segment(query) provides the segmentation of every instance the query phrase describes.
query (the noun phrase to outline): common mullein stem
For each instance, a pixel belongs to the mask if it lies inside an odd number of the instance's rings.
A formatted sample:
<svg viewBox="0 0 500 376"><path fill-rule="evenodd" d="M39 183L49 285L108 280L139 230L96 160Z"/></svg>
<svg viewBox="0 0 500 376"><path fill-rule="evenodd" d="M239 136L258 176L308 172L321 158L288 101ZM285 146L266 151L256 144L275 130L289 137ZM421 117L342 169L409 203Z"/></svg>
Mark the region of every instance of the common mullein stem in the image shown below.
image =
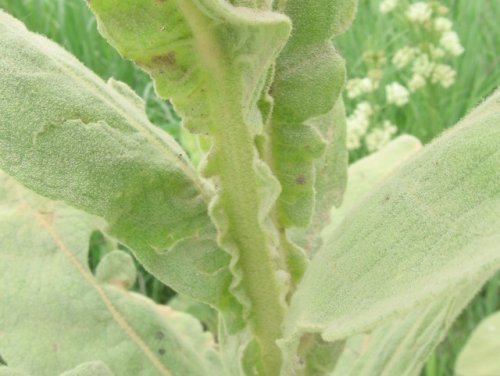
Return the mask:
<svg viewBox="0 0 500 376"><path fill-rule="evenodd" d="M211 160L208 161L207 174L216 177L219 193L213 206L220 206L228 226L220 235L222 244L237 247L238 258L236 267L242 271L242 287L250 303L248 317L252 331L259 346L264 374L269 376L278 374L281 367L281 352L275 342L282 336L284 309L280 299L282 289L276 277L277 267L269 232L262 228L261 217L261 194L258 186L260 178L257 173L258 156L254 140L255 136L242 111L241 102L244 97L240 85L234 85L233 73L230 59L213 37L216 33L209 30L213 27L208 24L198 8L191 3L180 0L178 6L189 23L207 70L211 72L215 83L208 94L213 110L210 131L213 140ZM211 171L211 162L218 167Z"/></svg>

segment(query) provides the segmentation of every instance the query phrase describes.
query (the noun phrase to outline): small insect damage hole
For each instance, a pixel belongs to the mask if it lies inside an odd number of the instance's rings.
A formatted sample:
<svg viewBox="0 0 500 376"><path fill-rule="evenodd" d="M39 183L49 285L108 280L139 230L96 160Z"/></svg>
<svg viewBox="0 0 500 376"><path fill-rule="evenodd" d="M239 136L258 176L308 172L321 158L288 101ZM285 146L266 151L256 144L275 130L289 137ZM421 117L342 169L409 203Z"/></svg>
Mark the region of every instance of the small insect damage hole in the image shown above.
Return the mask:
<svg viewBox="0 0 500 376"><path fill-rule="evenodd" d="M164 355L166 352L167 351L163 348L160 348L158 351L158 352L160 355Z"/></svg>
<svg viewBox="0 0 500 376"><path fill-rule="evenodd" d="M158 340L163 340L165 338L165 334L161 331L157 331L155 335Z"/></svg>
<svg viewBox="0 0 500 376"><path fill-rule="evenodd" d="M0 365L7 366L7 363L1 355L0 353Z"/></svg>
<svg viewBox="0 0 500 376"><path fill-rule="evenodd" d="M306 183L306 179L304 175L300 174L302 175L298 175L295 179L296 184L300 185L304 185Z"/></svg>
<svg viewBox="0 0 500 376"><path fill-rule="evenodd" d="M165 54L153 57L152 60L153 64L163 66L167 68L172 68L176 66L177 59L174 51L171 51Z"/></svg>

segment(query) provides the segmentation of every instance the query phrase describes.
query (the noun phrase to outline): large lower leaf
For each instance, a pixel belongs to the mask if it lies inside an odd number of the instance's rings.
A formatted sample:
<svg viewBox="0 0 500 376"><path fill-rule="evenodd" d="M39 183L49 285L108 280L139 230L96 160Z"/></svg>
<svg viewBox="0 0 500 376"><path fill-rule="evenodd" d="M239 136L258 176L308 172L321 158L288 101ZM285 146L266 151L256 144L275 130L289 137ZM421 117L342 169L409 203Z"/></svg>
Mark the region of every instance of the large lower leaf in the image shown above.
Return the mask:
<svg viewBox="0 0 500 376"><path fill-rule="evenodd" d="M78 366L71 370L64 372L59 376L113 376L112 372L109 369L104 363L100 362L88 362Z"/></svg>
<svg viewBox="0 0 500 376"><path fill-rule="evenodd" d="M414 137L407 135L402 135L392 141L381 150L366 157L349 166L348 181L348 187L345 193L342 204L339 208L333 208L331 214L331 222L323 230L322 237L326 239L332 236L332 232L338 227L345 218L355 207L363 202L375 189L380 184L408 159L421 149L422 145L420 141Z"/></svg>
<svg viewBox="0 0 500 376"><path fill-rule="evenodd" d="M437 301L424 306L418 307L404 315L381 325L371 332L354 336L348 339L343 353L330 376L377 376L384 375L415 376L419 375L423 365L430 354L443 338L455 319L461 312L477 291L482 282L487 280L483 277Z"/></svg>
<svg viewBox="0 0 500 376"><path fill-rule="evenodd" d="M475 282L478 286L500 266L500 139L500 90L482 104L453 129L418 154L350 213L314 258L292 301L286 327L286 337L288 341L296 340L304 332L319 332L325 340L332 341L371 329L384 320L402 315L417 307L430 304L447 296L450 292Z"/></svg>
<svg viewBox="0 0 500 376"><path fill-rule="evenodd" d="M385 179L404 162L421 148L421 142L413 136L403 135L392 141L380 151L362 159L349 167L348 187L345 192L341 208L326 208L332 215L330 223L323 228L315 229L293 229L294 239L312 254L322 242L317 239L317 232L323 230L322 236L328 239L331 234L353 208L358 205ZM290 369L288 373L297 372L299 368L306 376L313 372L316 376L329 374L335 367L336 357L343 351L341 372L348 374L358 361L357 357L349 356L353 353L360 357L364 352L357 348L365 343L356 338L350 339L346 346L346 350L342 351L345 341L339 341L332 343L326 343L317 335L310 334L302 338L299 350L299 363L294 352L288 353L292 358L288 361ZM328 222L328 216L323 216L323 222Z"/></svg>
<svg viewBox="0 0 500 376"><path fill-rule="evenodd" d="M456 376L479 376L500 375L500 311L483 320L474 331L459 355L455 368Z"/></svg>
<svg viewBox="0 0 500 376"><path fill-rule="evenodd" d="M220 250L215 240L215 230L208 216L207 203L211 195L181 149L170 136L153 126L146 117L143 102L124 84L111 80L106 84L63 49L41 36L28 32L22 24L5 13L0 11L0 167L30 188L45 196L61 200L106 219L109 232L131 248L143 265L163 282L190 296L219 307L228 305L231 298L224 294L231 280L228 270L229 256Z"/></svg>
<svg viewBox="0 0 500 376"><path fill-rule="evenodd" d="M210 334L202 332L201 324L188 315L172 311L166 307L161 308L148 299L107 283L100 283L92 274L88 267L88 240L96 224L93 217L59 203L48 201L28 192L12 180L0 174L0 350L3 359L9 367L37 376L53 376L82 364L96 360L104 362L115 375L201 375L222 375L223 371ZM106 367L90 363L79 367L80 371L97 367L104 376ZM82 375L77 369L63 374ZM116 276L121 275L118 268Z"/></svg>

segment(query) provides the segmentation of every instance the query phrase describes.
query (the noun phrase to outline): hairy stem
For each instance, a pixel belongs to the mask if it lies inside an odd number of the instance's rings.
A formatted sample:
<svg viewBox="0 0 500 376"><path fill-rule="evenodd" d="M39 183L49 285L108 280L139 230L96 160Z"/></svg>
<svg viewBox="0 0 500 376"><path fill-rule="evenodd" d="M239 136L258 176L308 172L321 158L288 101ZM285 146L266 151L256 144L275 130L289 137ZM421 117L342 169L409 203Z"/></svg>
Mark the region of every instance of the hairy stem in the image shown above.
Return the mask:
<svg viewBox="0 0 500 376"><path fill-rule="evenodd" d="M190 25L206 68L218 84L213 87L209 96L211 103L211 120L210 132L213 138L212 161L215 167L211 173L216 176L219 187L218 198L226 223L216 223L219 229L221 246L228 248L233 257L237 257L236 272L242 276L241 285L248 300L250 326L261 353L264 374L270 376L279 375L281 367L281 353L275 342L281 337L284 314L284 308L281 302L281 291L276 272L280 263L276 259L276 250L273 250L270 236L262 224L262 194L259 190L260 178L257 165L258 155L254 141L254 134L243 113L243 95L241 83L232 72L231 58L226 56L217 39L217 33L212 26L206 23L198 8L189 1L179 0L177 3Z"/></svg>
<svg viewBox="0 0 500 376"><path fill-rule="evenodd" d="M264 366L267 375L275 375L279 373L281 361L281 354L275 342L281 335L281 329L284 312L280 302L280 289L276 278L277 260L273 260L271 246L268 236L259 222L259 214L261 198L257 188L258 177L255 170L254 162L256 158L256 153L252 137L248 128L236 112L227 111L227 107L221 111L220 118L222 122L227 128L214 133L214 141L215 147L220 146L218 153L218 175L220 180L222 205L226 210L225 214L228 218L229 227L228 236L237 246L239 253L238 267L242 272L243 276L242 285L251 303L250 319L253 331L262 353Z"/></svg>

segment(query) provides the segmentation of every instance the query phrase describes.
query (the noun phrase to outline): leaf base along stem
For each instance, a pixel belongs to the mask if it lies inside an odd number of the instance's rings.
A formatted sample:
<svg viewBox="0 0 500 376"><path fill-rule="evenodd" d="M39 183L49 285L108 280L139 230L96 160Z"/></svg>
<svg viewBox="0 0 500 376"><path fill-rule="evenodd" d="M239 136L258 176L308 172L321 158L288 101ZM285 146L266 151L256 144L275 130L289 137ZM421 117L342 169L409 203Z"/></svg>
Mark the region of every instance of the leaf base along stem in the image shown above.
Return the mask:
<svg viewBox="0 0 500 376"><path fill-rule="evenodd" d="M214 137L214 147L207 169L208 174L217 173L217 183L220 187L220 192L212 206L211 214L220 230L220 244L233 255L233 271L235 275L234 289L239 289L240 280L243 294L236 291L236 295L247 302L248 313L253 333L260 348L265 375L278 375L281 367L281 354L276 344L276 340L281 337L282 324L284 315L284 297L286 290L277 278L277 271L284 268L283 258L279 251L278 241L274 235L275 231L270 223L265 223L267 211L262 202L264 196L271 196L272 203L280 189L266 166L258 159L251 132L248 126L241 116L238 103L230 104L226 102L213 107L221 109L217 117L225 127L223 131L219 128L211 130ZM265 184L270 184L274 193L262 192L270 188Z"/></svg>

